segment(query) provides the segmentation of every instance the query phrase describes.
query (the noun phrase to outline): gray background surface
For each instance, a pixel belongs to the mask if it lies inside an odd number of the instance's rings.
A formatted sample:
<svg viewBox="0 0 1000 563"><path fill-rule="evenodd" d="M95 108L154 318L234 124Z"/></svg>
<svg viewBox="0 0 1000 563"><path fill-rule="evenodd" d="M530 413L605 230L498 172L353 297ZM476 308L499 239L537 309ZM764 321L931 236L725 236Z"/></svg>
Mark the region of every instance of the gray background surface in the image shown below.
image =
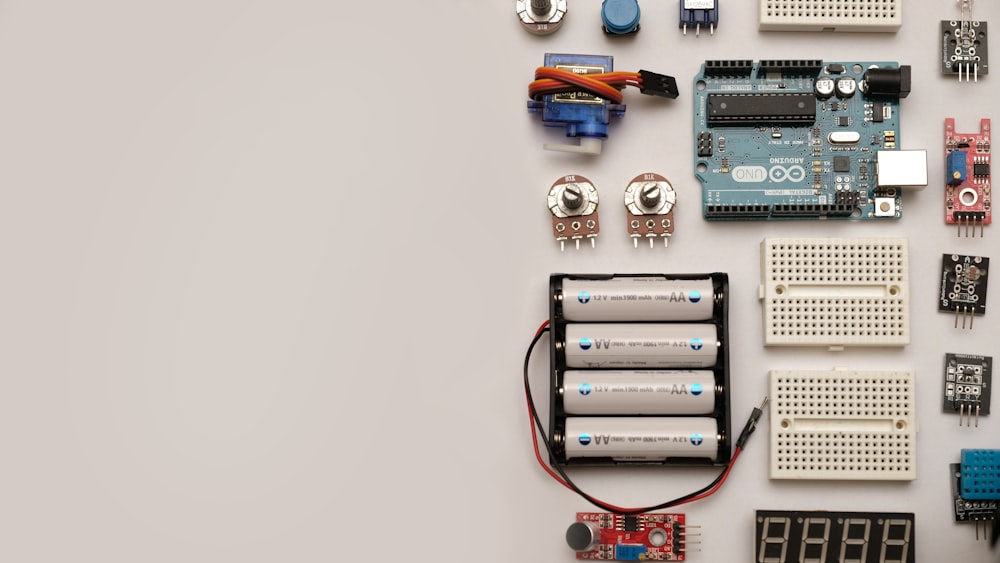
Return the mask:
<svg viewBox="0 0 1000 563"><path fill-rule="evenodd" d="M918 480L908 483L769 482L766 420L721 492L684 510L704 534L694 562L751 560L754 508L916 511L920 560L996 561L968 527L952 524L947 466L963 447L1000 447L997 414L972 431L940 412L940 375L945 351L995 354L1000 313L992 311L970 331L952 330L950 317L936 312L937 273L941 252L996 253L1000 225L987 228L985 239L958 239L942 220L943 118L954 116L960 131L975 131L980 117L991 117L998 76L962 85L937 73L938 21L958 13L952 1L909 0L899 34L758 33L755 1L722 0L718 34L683 37L676 27L677 1L642 0L642 32L632 39L608 39L600 32L598 0L572 1L564 29L544 39L519 30L512 1L345 3L311 1L0 2L0 261L0 559L7 561L333 561L397 559L492 562L574 560L562 537L575 512L589 506L550 480L532 460L519 368L528 339L545 316L549 273L728 272L731 279L734 420L741 421L767 391L767 369L850 367L916 370L918 382ZM902 105L902 146L929 149L930 187L905 196L902 222L708 224L700 218L700 189L691 169L691 80L704 58L890 59L913 65L914 89ZM762 348L758 245L763 236L907 236L911 248L912 344L905 349L832 352ZM526 87L546 51L612 54L618 70L649 69L678 77L683 96L672 103L627 91L628 115L614 124L603 156L590 158L541 151L541 143L560 137L525 112ZM633 249L614 199L630 178L647 170L667 175L679 192L676 233L669 249ZM544 195L554 179L571 172L588 176L608 198L597 248L561 253L552 239ZM714 470L579 470L578 481L595 494L619 504L645 504L685 494L713 478ZM545 358L532 363L539 395L544 396ZM977 17L995 21L997 5L981 0Z"/></svg>

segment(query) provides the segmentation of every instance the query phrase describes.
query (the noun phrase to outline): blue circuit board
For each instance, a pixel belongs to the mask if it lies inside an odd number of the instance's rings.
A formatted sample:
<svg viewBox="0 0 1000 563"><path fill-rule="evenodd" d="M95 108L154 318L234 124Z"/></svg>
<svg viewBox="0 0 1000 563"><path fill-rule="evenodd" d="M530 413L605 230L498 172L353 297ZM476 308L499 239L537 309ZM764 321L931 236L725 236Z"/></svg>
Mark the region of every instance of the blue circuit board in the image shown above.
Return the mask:
<svg viewBox="0 0 1000 563"><path fill-rule="evenodd" d="M710 220L852 219L899 219L902 213L901 188L877 184L876 159L879 151L896 151L900 145L899 101L910 91L910 68L894 62L830 62L818 60L707 60L695 78L694 167L703 189L703 215Z"/></svg>

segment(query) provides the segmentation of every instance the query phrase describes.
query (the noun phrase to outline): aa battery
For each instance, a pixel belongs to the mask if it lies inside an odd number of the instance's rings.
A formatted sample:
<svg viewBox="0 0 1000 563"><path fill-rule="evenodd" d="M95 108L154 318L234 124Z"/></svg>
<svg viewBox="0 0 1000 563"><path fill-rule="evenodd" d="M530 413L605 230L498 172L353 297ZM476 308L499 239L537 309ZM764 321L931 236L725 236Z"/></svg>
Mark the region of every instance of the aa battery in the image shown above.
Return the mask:
<svg viewBox="0 0 1000 563"><path fill-rule="evenodd" d="M597 324L572 323L565 326L565 340L563 344L566 367L571 368L709 368L716 365L718 350L717 326L711 324Z"/></svg>
<svg viewBox="0 0 1000 563"><path fill-rule="evenodd" d="M565 320L576 322L605 321L700 321L713 319L714 291L712 279L668 279L653 277L632 277L625 276L597 280L567 278L562 280L562 313Z"/></svg>
<svg viewBox="0 0 1000 563"><path fill-rule="evenodd" d="M709 415L714 412L716 396L714 374L710 371L643 371L571 370L564 372L562 391L564 411L568 414L601 415L612 414L675 415Z"/></svg>
<svg viewBox="0 0 1000 563"><path fill-rule="evenodd" d="M567 459L596 457L609 458L619 461L659 461L676 457L717 459L720 436L717 422L714 418L700 417L661 418L597 417L567 417L565 423L565 455Z"/></svg>

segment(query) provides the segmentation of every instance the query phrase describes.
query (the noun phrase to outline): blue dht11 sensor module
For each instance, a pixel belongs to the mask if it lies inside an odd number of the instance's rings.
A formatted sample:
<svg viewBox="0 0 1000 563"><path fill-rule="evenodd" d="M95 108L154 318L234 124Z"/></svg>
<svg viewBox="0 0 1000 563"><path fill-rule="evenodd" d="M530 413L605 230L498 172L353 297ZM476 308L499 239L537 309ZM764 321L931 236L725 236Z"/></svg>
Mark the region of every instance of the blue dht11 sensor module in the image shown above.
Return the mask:
<svg viewBox="0 0 1000 563"><path fill-rule="evenodd" d="M892 62L835 62L784 60L708 60L695 78L694 168L703 190L703 215L708 220L848 219L898 219L902 217L902 189L921 188L927 185L926 150L900 151L900 100L911 92L911 67Z"/></svg>
<svg viewBox="0 0 1000 563"><path fill-rule="evenodd" d="M1000 500L1000 450L976 449L962 449L961 454L961 490L962 498L976 500Z"/></svg>
<svg viewBox="0 0 1000 563"><path fill-rule="evenodd" d="M987 538L989 527L994 526L1000 509L1000 500L991 500L967 499L962 496L962 473L961 464L955 463L949 465L951 476L951 485L954 519L955 523L965 523L972 522L975 526L976 540Z"/></svg>

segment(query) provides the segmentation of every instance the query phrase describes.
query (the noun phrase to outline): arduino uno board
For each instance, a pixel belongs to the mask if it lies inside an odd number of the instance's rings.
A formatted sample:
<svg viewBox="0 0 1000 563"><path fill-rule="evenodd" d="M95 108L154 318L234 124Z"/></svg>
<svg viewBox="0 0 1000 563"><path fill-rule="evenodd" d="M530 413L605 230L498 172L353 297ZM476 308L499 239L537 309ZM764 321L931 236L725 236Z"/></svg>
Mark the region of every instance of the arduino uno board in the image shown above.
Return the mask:
<svg viewBox="0 0 1000 563"><path fill-rule="evenodd" d="M910 93L910 67L893 62L825 62L821 60L706 60L695 80L694 166L696 175L703 187L703 216L710 220L839 219L899 219L902 213L901 189L926 186L926 151L900 151L899 101Z"/></svg>

